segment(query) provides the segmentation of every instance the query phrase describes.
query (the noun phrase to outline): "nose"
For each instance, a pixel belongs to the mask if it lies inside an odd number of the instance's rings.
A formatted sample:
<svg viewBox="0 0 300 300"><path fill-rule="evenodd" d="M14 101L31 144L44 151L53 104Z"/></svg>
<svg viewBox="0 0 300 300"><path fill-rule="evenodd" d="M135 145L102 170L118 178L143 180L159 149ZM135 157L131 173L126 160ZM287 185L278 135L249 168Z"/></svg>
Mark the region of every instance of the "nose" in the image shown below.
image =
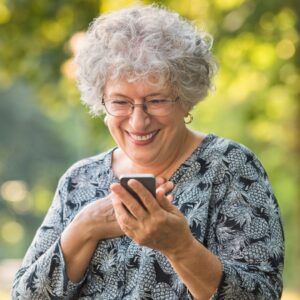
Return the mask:
<svg viewBox="0 0 300 300"><path fill-rule="evenodd" d="M137 131L143 131L150 123L151 122L150 117L144 110L144 109L143 105L135 105L135 106L131 115L130 114L129 123L132 128L133 129Z"/></svg>

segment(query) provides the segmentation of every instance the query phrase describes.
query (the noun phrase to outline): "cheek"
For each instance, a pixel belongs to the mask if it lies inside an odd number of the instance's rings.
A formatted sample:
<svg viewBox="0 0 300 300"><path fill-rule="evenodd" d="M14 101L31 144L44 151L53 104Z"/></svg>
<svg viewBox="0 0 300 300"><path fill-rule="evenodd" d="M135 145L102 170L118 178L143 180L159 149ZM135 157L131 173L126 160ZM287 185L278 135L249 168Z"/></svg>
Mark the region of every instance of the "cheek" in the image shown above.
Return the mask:
<svg viewBox="0 0 300 300"><path fill-rule="evenodd" d="M183 127L184 125L184 120L182 115L176 114L178 115L174 115L163 122L161 123L166 127L173 131L177 131L178 129Z"/></svg>
<svg viewBox="0 0 300 300"><path fill-rule="evenodd" d="M106 121L108 123L106 123L109 130L110 134L114 137L118 135L118 131L120 130L119 127L118 123L114 121L113 121L109 118L107 118Z"/></svg>
<svg viewBox="0 0 300 300"><path fill-rule="evenodd" d="M112 119L109 117L107 117L107 126L110 133L110 134L116 143L120 146L120 145L124 139L124 135L126 134L124 130L122 130L122 126L121 126L123 121L122 120L118 120Z"/></svg>

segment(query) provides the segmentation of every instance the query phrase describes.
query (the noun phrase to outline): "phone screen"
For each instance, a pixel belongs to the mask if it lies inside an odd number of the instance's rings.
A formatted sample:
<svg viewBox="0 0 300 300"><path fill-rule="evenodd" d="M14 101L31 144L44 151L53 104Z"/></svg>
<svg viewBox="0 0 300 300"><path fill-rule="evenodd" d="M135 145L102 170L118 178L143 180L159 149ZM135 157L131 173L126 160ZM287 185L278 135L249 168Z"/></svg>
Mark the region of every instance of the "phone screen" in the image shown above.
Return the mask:
<svg viewBox="0 0 300 300"><path fill-rule="evenodd" d="M156 191L155 176L151 174L126 174L120 177L120 181L121 185L137 199L139 200L139 198L135 192L128 186L128 182L130 179L134 179L142 183L151 193L155 198L156 194Z"/></svg>

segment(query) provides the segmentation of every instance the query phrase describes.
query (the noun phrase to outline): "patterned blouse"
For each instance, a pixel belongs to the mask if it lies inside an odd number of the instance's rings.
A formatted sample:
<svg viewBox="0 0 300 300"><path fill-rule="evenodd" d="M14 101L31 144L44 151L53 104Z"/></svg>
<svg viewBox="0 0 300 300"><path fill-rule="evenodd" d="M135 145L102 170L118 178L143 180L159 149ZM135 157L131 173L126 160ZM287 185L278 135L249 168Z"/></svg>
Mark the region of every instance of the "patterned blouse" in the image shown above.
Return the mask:
<svg viewBox="0 0 300 300"><path fill-rule="evenodd" d="M191 231L196 239L220 258L223 268L222 280L211 299L279 299L282 291L282 276L284 252L283 231L277 202L264 169L254 154L243 145L209 134L172 176L171 181L175 182L174 195L174 203L186 217ZM111 165L113 149L96 156L82 160L71 167L61 178L52 204L30 247L27 252L22 265L15 278L12 293L13 299L89 299L118 300L153 299L158 300L193 299L187 288L174 271L166 258L158 251L137 244L126 236L100 241L84 277L79 283L70 282L66 273L65 263L60 244L60 235L73 218L84 206L93 201L99 201L110 193L110 184L119 180L113 174Z"/></svg>

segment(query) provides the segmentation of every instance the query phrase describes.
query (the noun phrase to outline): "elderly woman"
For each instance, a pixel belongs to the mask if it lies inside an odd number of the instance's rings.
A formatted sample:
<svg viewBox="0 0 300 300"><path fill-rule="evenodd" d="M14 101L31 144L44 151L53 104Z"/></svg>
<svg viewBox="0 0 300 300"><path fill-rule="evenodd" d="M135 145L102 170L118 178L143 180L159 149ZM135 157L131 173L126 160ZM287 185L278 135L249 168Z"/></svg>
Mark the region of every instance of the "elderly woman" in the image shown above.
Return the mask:
<svg viewBox="0 0 300 300"><path fill-rule="evenodd" d="M61 178L53 202L24 259L13 286L13 299L261 299L279 299L282 289L283 247L283 232L277 203L265 171L255 155L246 147L215 135L192 131L185 126L191 119L190 111L196 103L206 96L216 65L210 51L211 44L208 35L198 31L175 13L153 6L136 6L98 17L89 29L85 43L77 57L79 86L83 100L95 115L104 112L106 123L117 147L99 155L81 161L72 166ZM140 198L140 203L119 184L119 177L126 173L151 173L156 175L156 198L138 181L130 180L129 185Z"/></svg>

